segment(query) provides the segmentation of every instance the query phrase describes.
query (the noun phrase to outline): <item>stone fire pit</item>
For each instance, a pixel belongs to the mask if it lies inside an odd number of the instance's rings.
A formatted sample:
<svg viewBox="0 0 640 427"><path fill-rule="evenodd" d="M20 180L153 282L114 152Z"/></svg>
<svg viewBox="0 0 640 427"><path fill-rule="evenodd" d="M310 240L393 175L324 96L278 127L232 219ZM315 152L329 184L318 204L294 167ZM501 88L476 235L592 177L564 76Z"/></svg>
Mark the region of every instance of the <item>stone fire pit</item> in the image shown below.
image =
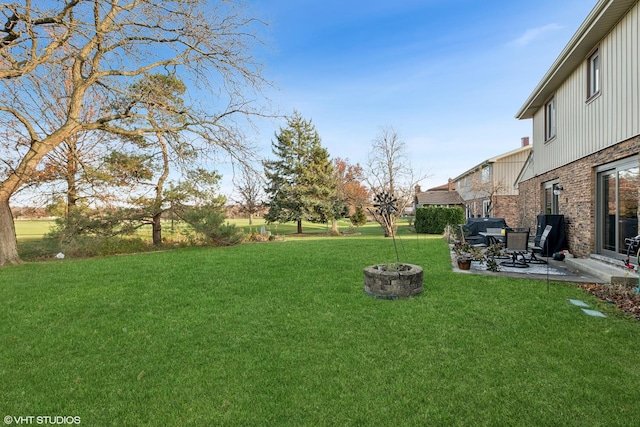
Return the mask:
<svg viewBox="0 0 640 427"><path fill-rule="evenodd" d="M421 294L423 290L423 270L420 266L411 264L392 264L388 265L375 265L364 268L364 291L369 295L377 298L386 299L396 299L409 298Z"/></svg>

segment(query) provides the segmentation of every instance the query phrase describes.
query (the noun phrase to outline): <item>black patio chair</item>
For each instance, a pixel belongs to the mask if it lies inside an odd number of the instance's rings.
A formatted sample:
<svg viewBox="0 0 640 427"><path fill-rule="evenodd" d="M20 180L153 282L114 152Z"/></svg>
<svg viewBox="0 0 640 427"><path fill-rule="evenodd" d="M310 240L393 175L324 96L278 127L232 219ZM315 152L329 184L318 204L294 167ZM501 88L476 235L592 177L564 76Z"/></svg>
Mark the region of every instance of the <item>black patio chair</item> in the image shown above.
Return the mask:
<svg viewBox="0 0 640 427"><path fill-rule="evenodd" d="M507 229L505 232L505 252L511 256L511 260L501 262L500 265L507 267L525 268L529 267L524 257L524 256L529 250L529 230L521 231L515 231Z"/></svg>
<svg viewBox="0 0 640 427"><path fill-rule="evenodd" d="M471 236L467 235L468 231L463 224L459 224L460 233L461 235L461 239L463 243L468 243L473 247L486 247L487 245L482 242L482 236Z"/></svg>
<svg viewBox="0 0 640 427"><path fill-rule="evenodd" d="M546 249L547 239L552 229L552 225L546 225L546 226L541 235L540 240L538 245L531 246L531 254L529 259L527 259L527 262L533 264L547 264L546 260L536 257L536 253L541 254L545 253Z"/></svg>

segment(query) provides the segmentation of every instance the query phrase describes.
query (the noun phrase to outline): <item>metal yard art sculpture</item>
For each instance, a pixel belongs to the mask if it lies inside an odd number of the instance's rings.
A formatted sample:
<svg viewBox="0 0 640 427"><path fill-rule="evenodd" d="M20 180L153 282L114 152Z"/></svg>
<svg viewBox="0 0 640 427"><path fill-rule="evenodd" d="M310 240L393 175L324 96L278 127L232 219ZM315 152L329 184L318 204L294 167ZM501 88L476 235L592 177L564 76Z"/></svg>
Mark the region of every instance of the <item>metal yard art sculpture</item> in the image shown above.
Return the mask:
<svg viewBox="0 0 640 427"><path fill-rule="evenodd" d="M375 195L372 213L385 230L385 236L392 235L396 257L396 263L372 265L364 269L364 290L366 294L377 298L388 299L399 299L415 297L423 292L424 273L421 266L400 262L399 255L394 232L395 220L400 211L397 205L398 200L391 194L387 192L382 192Z"/></svg>
<svg viewBox="0 0 640 427"><path fill-rule="evenodd" d="M382 192L375 195L373 207L375 208L375 213L383 220L385 231L385 235L390 234L393 240L397 263L399 260L399 256L395 238L395 233L393 229L394 221L395 216L398 214L399 210L397 206L397 199L391 194L386 192Z"/></svg>

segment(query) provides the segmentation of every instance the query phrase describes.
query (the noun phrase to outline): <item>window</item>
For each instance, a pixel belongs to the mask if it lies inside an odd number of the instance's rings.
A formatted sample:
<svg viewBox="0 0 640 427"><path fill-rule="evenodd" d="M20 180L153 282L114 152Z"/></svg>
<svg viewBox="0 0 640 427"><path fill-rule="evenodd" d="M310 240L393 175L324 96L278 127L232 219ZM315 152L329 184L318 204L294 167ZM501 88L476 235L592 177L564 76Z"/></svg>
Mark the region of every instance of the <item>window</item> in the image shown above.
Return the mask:
<svg viewBox="0 0 640 427"><path fill-rule="evenodd" d="M491 200L483 200L483 217L490 217L492 213L491 204Z"/></svg>
<svg viewBox="0 0 640 427"><path fill-rule="evenodd" d="M556 135L556 112L555 97L552 97L545 105L545 141L553 139Z"/></svg>
<svg viewBox="0 0 640 427"><path fill-rule="evenodd" d="M556 191L559 189L557 180L554 182L548 182L543 185L543 212L546 214L559 214L559 196L561 193L561 191Z"/></svg>
<svg viewBox="0 0 640 427"><path fill-rule="evenodd" d="M491 181L491 166L487 166L483 168L482 169L481 174L481 178L483 183L487 183Z"/></svg>
<svg viewBox="0 0 640 427"><path fill-rule="evenodd" d="M600 92L600 59L599 52L597 49L589 58L587 63L588 73L587 79L588 85L588 89L587 93L589 99L594 96Z"/></svg>

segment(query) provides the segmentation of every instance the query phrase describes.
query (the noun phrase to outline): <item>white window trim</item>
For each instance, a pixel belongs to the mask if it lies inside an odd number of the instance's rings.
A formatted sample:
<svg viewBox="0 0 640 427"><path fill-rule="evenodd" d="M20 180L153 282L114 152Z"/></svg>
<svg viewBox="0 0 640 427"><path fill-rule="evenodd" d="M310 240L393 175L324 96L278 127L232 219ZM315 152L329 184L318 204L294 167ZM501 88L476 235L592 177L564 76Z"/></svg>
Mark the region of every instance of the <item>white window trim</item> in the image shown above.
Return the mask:
<svg viewBox="0 0 640 427"><path fill-rule="evenodd" d="M487 217L491 216L491 212L489 210L491 200L483 200L483 214L482 212L483 217Z"/></svg>
<svg viewBox="0 0 640 427"><path fill-rule="evenodd" d="M542 211L546 214L547 203L549 203L551 207L551 214L558 214L559 210L560 198L559 194L555 194L555 190L559 183L559 179L557 179L543 183L543 202ZM550 192L551 200L546 200L547 189Z"/></svg>
<svg viewBox="0 0 640 427"><path fill-rule="evenodd" d="M601 89L601 85L602 79L601 80L602 64L600 50L596 48L589 56L587 62L587 100L590 100L600 94Z"/></svg>
<svg viewBox="0 0 640 427"><path fill-rule="evenodd" d="M554 94L544 105L544 119L545 139L545 143L555 138L557 133L557 105Z"/></svg>

